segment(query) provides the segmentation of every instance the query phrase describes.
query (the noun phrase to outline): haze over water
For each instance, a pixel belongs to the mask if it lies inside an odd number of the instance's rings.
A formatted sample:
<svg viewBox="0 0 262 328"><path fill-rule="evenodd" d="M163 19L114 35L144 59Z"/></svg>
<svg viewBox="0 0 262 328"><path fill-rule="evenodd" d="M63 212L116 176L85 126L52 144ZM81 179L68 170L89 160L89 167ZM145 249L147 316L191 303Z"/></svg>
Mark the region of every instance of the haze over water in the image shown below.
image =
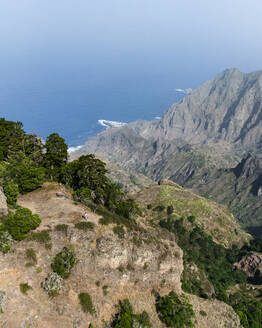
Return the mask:
<svg viewBox="0 0 262 328"><path fill-rule="evenodd" d="M247 3L243 0L211 2L207 0L178 2L173 0L100 0L96 1L82 0L37 0L20 0L0 1L0 116L9 119L22 121L27 131L36 131L42 138L55 131L61 134L69 144L75 146L83 143L90 136L104 129L96 123L100 119L128 122L138 119L151 119L162 114L173 103L180 100L182 96L174 91L178 88L195 88L221 71L230 67L237 67L246 72L261 69L262 45L260 41L262 2L257 0Z"/></svg>

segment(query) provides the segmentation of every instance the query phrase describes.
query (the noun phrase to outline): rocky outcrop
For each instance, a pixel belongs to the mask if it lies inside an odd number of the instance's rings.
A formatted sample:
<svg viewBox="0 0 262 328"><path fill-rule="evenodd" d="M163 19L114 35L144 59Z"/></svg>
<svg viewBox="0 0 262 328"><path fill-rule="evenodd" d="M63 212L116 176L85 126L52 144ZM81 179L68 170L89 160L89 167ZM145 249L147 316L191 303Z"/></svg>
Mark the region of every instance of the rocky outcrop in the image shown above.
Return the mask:
<svg viewBox="0 0 262 328"><path fill-rule="evenodd" d="M2 216L6 216L8 213L8 208L6 200L6 197L3 191L3 189L0 185L0 217Z"/></svg>
<svg viewBox="0 0 262 328"><path fill-rule="evenodd" d="M256 269L262 265L262 254L253 254L246 256L239 261L239 262L234 264L235 267L247 273L249 275L247 276L253 277L255 273Z"/></svg>
<svg viewBox="0 0 262 328"><path fill-rule="evenodd" d="M43 244L27 239L15 244L11 251L4 255L0 254L0 310L2 305L3 314L0 312L0 325L7 328L20 327L46 327L53 328L61 326L65 328L78 327L89 327L91 323L98 328L103 328L105 321L110 323L116 312L116 306L120 300L128 298L136 313L148 312L152 328L163 328L156 311L155 300L152 289L156 290L163 296L173 289L180 295L181 287L180 277L183 270L183 253L176 243L174 235L167 231L151 225L150 220L144 216L137 218L137 225L135 230L124 228L124 237L115 233L113 224L103 225L99 223L100 216L81 204L77 204L68 197L56 197L57 193L69 194L60 185L48 183L41 188L28 194L19 196L18 204L29 208L41 216L42 222L38 230L48 229L51 237L52 247L47 247ZM239 320L232 308L224 303L212 299L205 300L193 295L188 295L196 314L195 328L206 328L211 326L215 328L233 327L240 328ZM57 276L53 274L50 264L55 256L64 246L69 244L74 247L78 261L73 269L70 277L63 281L63 287ZM86 313L81 310L78 297L79 293L87 293L91 296L95 314ZM88 220L94 224L94 229L84 231L75 228L75 223L81 221L83 213L88 213ZM27 265L26 249L33 248L36 254L36 265ZM33 288L25 295L21 293L19 287L20 283L27 283ZM47 292L58 292L57 296L50 298ZM67 226L66 230L57 229L57 224ZM155 188L178 188L170 186L162 185Z"/></svg>

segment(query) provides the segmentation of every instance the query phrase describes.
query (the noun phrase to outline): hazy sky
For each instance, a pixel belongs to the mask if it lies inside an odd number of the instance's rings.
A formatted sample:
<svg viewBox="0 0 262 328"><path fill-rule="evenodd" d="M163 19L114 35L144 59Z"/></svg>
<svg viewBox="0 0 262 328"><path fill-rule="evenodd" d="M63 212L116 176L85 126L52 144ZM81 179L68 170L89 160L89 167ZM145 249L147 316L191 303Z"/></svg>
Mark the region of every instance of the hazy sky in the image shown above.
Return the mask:
<svg viewBox="0 0 262 328"><path fill-rule="evenodd" d="M81 123L89 121L94 125L98 118L130 120L158 115L176 100L174 93L174 88L195 88L225 69L231 67L237 67L246 72L262 69L262 18L262 0L185 0L181 1L171 0L0 0L0 116L22 120L28 128L35 125L42 134L62 126L64 135L70 130L69 121L77 132ZM93 129L82 124L81 130ZM55 120L55 114L65 121ZM146 109L153 108L146 116ZM78 118L78 122L73 122L73 117ZM171 92L164 92L169 88ZM74 117L71 110L75 110Z"/></svg>
<svg viewBox="0 0 262 328"><path fill-rule="evenodd" d="M262 6L262 0L221 0L217 1L203 0L186 0L182 1L170 0L16 0L0 0L0 44L1 71L11 67L14 74L30 65L31 70L37 69L38 65L42 66L55 64L58 71L69 65L70 59L74 58L74 70L78 71L83 66L91 66L95 75L96 70L108 70L120 74L124 72L127 65L129 74L136 74L136 69L147 72L153 69L157 73L163 74L165 70L177 72L181 75L181 84L187 83L191 78L194 85L228 67L238 67L244 71L258 70L262 68L262 43L261 39L262 29L262 22L261 18ZM196 77L201 72L200 80ZM60 57L59 66L57 61Z"/></svg>

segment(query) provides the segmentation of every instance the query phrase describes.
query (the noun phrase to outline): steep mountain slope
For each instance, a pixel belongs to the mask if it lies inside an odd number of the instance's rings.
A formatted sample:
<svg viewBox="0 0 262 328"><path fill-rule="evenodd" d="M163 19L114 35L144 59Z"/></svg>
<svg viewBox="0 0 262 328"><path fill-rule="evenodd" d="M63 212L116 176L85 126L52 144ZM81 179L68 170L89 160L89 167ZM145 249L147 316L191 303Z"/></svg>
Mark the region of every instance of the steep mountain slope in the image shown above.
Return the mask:
<svg viewBox="0 0 262 328"><path fill-rule="evenodd" d="M14 243L10 252L4 255L0 253L0 295L1 307L0 322L5 328L22 327L89 327L90 323L98 327L110 327L105 323L111 321L117 310L115 306L122 299L129 298L135 313L147 312L153 328L165 327L158 317L155 306L155 299L152 288L164 295L173 290L181 294L181 284L180 279L183 269L183 253L176 243L173 234L150 223L150 211L143 217L137 219L138 226L136 230L129 230L124 227L124 236L114 231L115 225L103 225L99 220L101 216L92 212L89 208L79 203L72 201L69 191L60 185L47 183L42 188L19 197L18 204L30 208L34 213L38 213L42 219L42 223L36 232L48 229L51 239L47 245L45 241L40 242L29 238L23 241ZM204 328L211 327L240 327L239 318L229 305L214 299L204 299L194 295L187 295L196 316L194 320L195 327ZM50 298L40 285L51 270L51 260L63 247L69 245L74 247L78 261L69 279L64 280L64 286L57 296ZM165 184L160 186L154 186L138 195L137 199L144 203L156 188L160 191L167 187L169 191L168 202L176 196L185 193L184 200L190 193L177 186ZM81 309L77 294L85 292L91 295L95 313L84 313ZM232 223L232 229L237 226L228 213L223 214L223 209L212 202L206 201L213 208L215 214L201 219L210 220L215 217L217 213ZM78 230L74 223L81 222L83 213L87 215L88 221L94 224L89 230ZM27 249L35 249L37 264L27 265ZM18 287L23 283L28 283L32 288L24 295ZM235 241L242 242L244 233L238 230L239 234L234 235ZM193 203L186 211L187 215L191 215L195 207ZM227 244L233 241L230 234L223 237ZM218 229L224 229L223 225L218 221L216 225ZM57 229L63 225L67 225L66 229ZM171 195L170 188L175 194Z"/></svg>
<svg viewBox="0 0 262 328"><path fill-rule="evenodd" d="M215 170L210 174L206 176L204 181L200 181L196 179L187 182L186 186L192 188L199 193L204 196L224 204L228 205L231 211L240 222L244 226L253 234L257 236L261 234L262 220L262 161L261 157L250 154L240 162L235 168Z"/></svg>
<svg viewBox="0 0 262 328"><path fill-rule="evenodd" d="M223 141L231 145L240 153L254 149L260 149L261 145L261 137L262 133L260 129L262 117L262 71L246 74L242 73L237 69L228 69L220 74L214 79L207 82L187 96L179 103L174 104L163 116L160 120L150 122L138 121L127 125L121 128L111 128L95 137L89 140L82 150L103 151L110 154L114 152L117 147L122 146L123 149L113 155L121 160L127 148L129 154L148 147L147 140L151 145L153 140L157 143L170 143L174 140L177 147L187 143L194 145L216 143L219 141ZM150 150L149 153L142 154L141 161L148 155L150 155ZM156 144L152 149L158 148Z"/></svg>
<svg viewBox="0 0 262 328"><path fill-rule="evenodd" d="M199 227L209 235L218 243L224 245L225 247L229 247L235 244L241 245L249 240L250 236L243 231L227 208L212 201L197 195L171 181L165 180L164 179L160 181L160 185L152 186L146 188L135 195L135 199L143 208L148 207L155 209L156 222L161 216L165 216L168 207L172 205L172 215L178 218L182 217L186 217L191 215L195 217L196 222Z"/></svg>
<svg viewBox="0 0 262 328"><path fill-rule="evenodd" d="M179 103L174 104L163 116L160 120L150 122L142 121L134 122L120 128L111 128L88 140L86 144L79 150L79 154L94 153L107 157L126 168L131 169L144 174L156 181L162 178L167 178L180 184L190 187L194 187L196 192L207 195L212 189L216 189L216 178L224 172L234 172L226 169L234 168L249 151L259 155L261 151L262 132L261 128L262 118L262 71L246 74L241 72L237 69L228 69L187 96ZM237 218L247 226L262 223L262 218L258 209L260 207L259 198L253 195L253 189L246 189L246 185L242 184L246 194L244 203L236 197L232 198L238 191L232 192L231 182L225 185L223 191L215 200L225 202L235 214ZM232 197L228 199L222 196L231 193ZM248 207L249 199L253 205ZM226 171L217 171L224 168ZM204 187L207 182L208 186Z"/></svg>

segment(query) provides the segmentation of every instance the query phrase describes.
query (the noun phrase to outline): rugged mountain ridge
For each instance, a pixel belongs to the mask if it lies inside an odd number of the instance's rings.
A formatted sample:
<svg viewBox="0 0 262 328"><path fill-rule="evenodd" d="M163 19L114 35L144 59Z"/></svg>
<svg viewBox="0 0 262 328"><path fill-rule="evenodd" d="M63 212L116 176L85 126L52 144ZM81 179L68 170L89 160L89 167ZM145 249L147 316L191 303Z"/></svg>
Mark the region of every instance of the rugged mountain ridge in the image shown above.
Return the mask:
<svg viewBox="0 0 262 328"><path fill-rule="evenodd" d="M170 142L174 141L179 144L178 139L183 144L188 143L192 145L215 143L219 141L224 141L234 146L237 151L241 153L254 149L260 149L261 145L261 135L260 126L262 118L262 71L245 74L234 68L226 70L210 81L208 81L188 95L180 102L173 105L163 116L160 120L150 122L142 121L133 122L119 129L115 128L111 128L88 141L84 148L93 147L101 147L106 144L104 138L108 138L107 143L111 137L115 141L120 138L119 142L124 141L123 136L134 138L136 135L136 142L141 143L141 138L145 140L154 140L157 142L165 140Z"/></svg>
<svg viewBox="0 0 262 328"><path fill-rule="evenodd" d="M245 74L235 68L224 71L212 80L208 81L188 95L180 102L175 104L165 113L161 119L150 122L142 121L137 121L120 128L111 128L88 140L86 144L80 149L78 153L95 153L105 156L126 168L142 173L157 181L162 178L166 178L188 187L194 187L195 191L207 196L206 190L210 191L212 185L216 186L216 179L224 172L235 167L241 162L241 158L246 156L250 152L257 154L261 153L262 132L261 128L262 118L262 71ZM247 221L247 216L253 216L250 225L261 223L260 213L256 212L258 218L254 220L254 211L244 211L244 219L231 205L232 201L222 199L238 217L241 222ZM242 188L253 198L255 185L250 189L243 183ZM255 195L252 201L254 210L258 208L259 202ZM231 193L232 187L228 185L228 190L221 194ZM217 197L211 193L214 200L221 201L221 197ZM207 183L210 188L201 188ZM251 165L249 161L246 166ZM240 206L244 206L241 202Z"/></svg>

